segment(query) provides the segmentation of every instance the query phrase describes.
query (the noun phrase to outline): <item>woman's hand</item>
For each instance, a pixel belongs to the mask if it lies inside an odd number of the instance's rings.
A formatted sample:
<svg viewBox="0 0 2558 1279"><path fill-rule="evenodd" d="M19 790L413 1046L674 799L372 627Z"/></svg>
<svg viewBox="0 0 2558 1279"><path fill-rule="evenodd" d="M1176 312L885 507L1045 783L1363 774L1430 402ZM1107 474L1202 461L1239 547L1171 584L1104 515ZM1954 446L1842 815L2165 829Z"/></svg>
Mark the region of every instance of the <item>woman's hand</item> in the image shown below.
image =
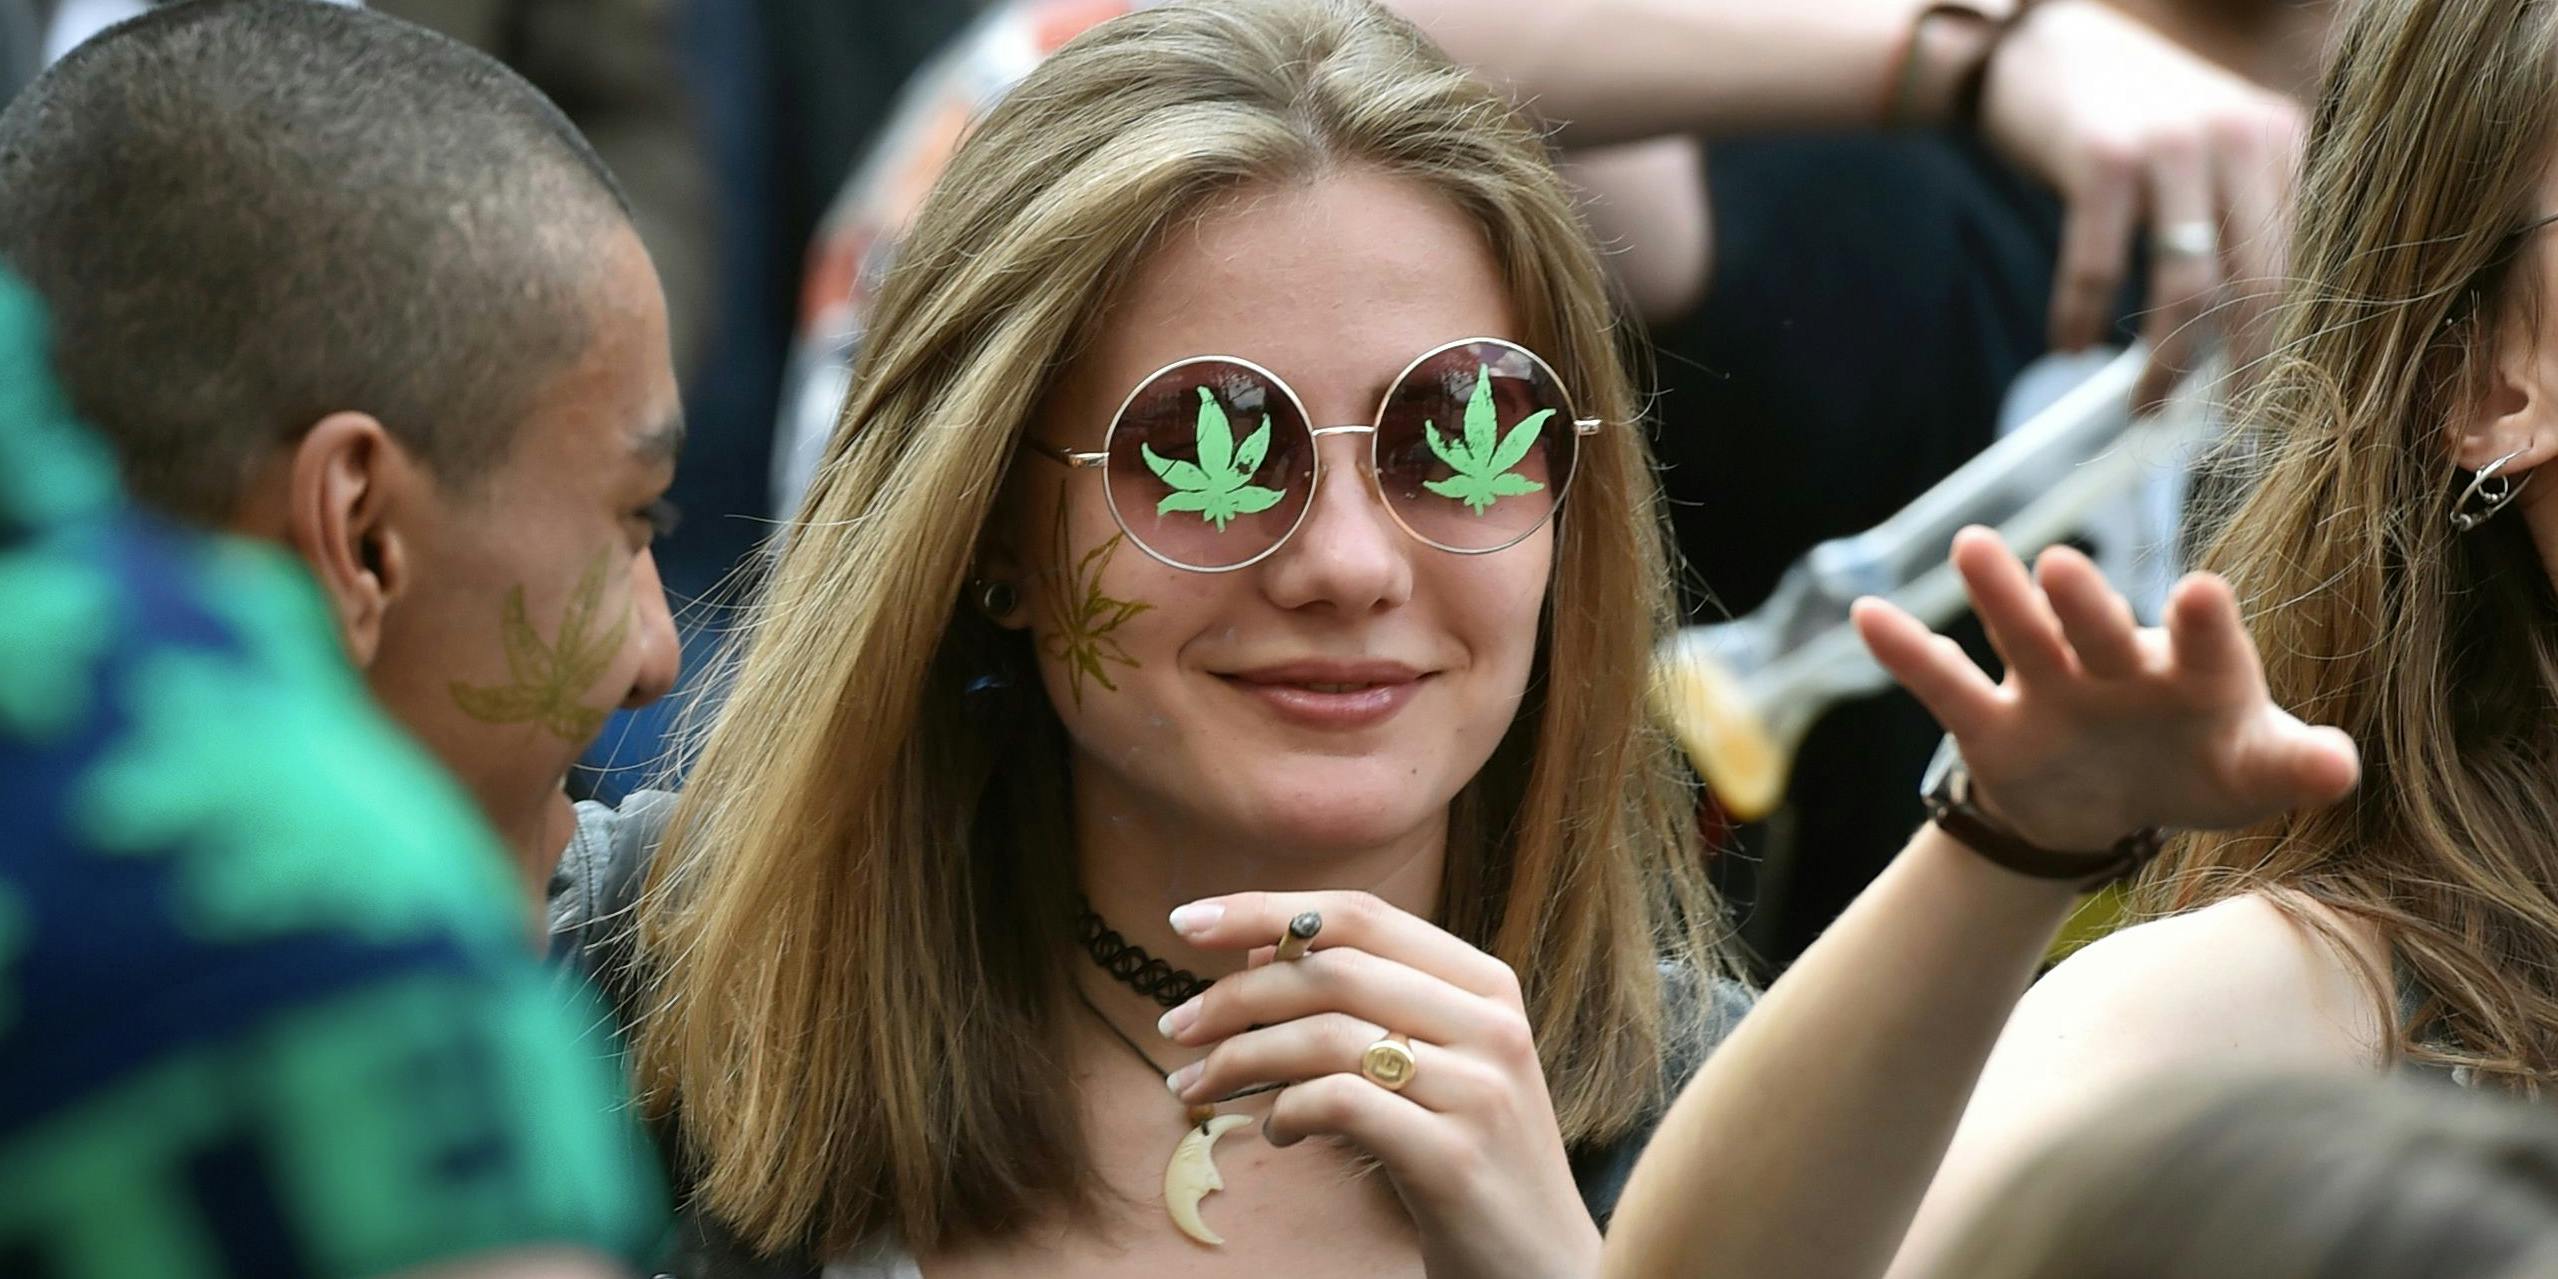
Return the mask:
<svg viewBox="0 0 2558 1279"><path fill-rule="evenodd" d="M1983 131L2004 155L2058 189L2066 205L2050 320L2053 346L2073 350L2101 341L2129 270L2134 232L2146 224L2152 237L2144 335L2156 355L2139 392L2146 401L2161 397L2192 360L2205 315L2226 298L2227 313L2213 316L2231 342L2231 367L2244 368L2262 342L2260 319L2283 269L2286 213L2305 119L2298 104L2212 65L2099 0L2046 0L2022 20L1995 53L1982 106Z"/></svg>
<svg viewBox="0 0 2558 1279"><path fill-rule="evenodd" d="M1365 892L1240 893L1185 905L1171 916L1175 927L1194 947L1251 951L1252 967L1224 978L1164 1018L1161 1027L1176 1043L1215 1048L1171 1080L1183 1102L1205 1102L1257 1084L1283 1083L1265 1128L1269 1141L1284 1146L1317 1134L1347 1139L1380 1161L1419 1228L1427 1271L1434 1276L1589 1275L1597 1264L1601 1240L1572 1179L1515 973L1507 965L1426 922ZM1408 1037L1414 1068L1403 1091L1391 1091L1361 1074L1362 1055L1390 1032ZM1268 962L1268 952L1289 921L1306 910L1320 912L1324 924L1311 953L1290 963Z"/></svg>
<svg viewBox="0 0 2558 1279"><path fill-rule="evenodd" d="M2344 795L2357 779L2355 746L2339 729L2310 727L2270 702L2259 661L2225 582L2206 574L2191 575L2171 591L2164 629L2136 627L2130 608L2084 555L2056 546L2038 557L2037 583L1989 530L1974 528L1957 535L1952 556L1984 627L2009 669L1995 686L1956 645L1880 599L1859 601L1853 618L1873 654L1957 739L1981 803L2016 836L2052 850L2101 850L2140 827L2235 828Z"/></svg>

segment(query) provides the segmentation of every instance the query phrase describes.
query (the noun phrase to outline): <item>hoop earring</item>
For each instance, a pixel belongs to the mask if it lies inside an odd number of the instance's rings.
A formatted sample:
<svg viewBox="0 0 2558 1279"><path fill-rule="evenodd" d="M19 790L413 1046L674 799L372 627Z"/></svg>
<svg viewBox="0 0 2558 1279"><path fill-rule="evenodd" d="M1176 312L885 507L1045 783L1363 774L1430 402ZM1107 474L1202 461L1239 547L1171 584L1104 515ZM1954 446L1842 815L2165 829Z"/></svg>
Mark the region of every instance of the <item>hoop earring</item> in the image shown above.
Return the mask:
<svg viewBox="0 0 2558 1279"><path fill-rule="evenodd" d="M974 607L990 621L1001 622L1012 615L1019 607L1019 590L1014 583L1005 579L982 579L970 585L970 599Z"/></svg>
<svg viewBox="0 0 2558 1279"><path fill-rule="evenodd" d="M2503 472L2503 468L2521 454L2523 450L2514 450L2480 467L2456 499L2448 520L2457 532L2466 533L2484 523L2511 502L2530 477L2527 472L2519 482Z"/></svg>

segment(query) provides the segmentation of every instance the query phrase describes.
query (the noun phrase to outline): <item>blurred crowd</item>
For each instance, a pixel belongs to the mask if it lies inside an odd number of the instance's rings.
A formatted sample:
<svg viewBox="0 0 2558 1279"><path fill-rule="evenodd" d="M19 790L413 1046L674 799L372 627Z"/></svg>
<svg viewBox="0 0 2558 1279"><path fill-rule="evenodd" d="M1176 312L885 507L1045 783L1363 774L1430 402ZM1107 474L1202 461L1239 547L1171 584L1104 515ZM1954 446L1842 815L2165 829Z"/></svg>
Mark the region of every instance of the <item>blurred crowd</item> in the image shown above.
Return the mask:
<svg viewBox="0 0 2558 1279"><path fill-rule="evenodd" d="M0 803L0 1275L873 1276L1307 1269L1455 1275L2520 1276L2558 1272L2558 848L2558 499L2527 480L2558 448L2558 361L2537 324L2558 154L2558 7L2541 0L160 0L0 1Z"/></svg>

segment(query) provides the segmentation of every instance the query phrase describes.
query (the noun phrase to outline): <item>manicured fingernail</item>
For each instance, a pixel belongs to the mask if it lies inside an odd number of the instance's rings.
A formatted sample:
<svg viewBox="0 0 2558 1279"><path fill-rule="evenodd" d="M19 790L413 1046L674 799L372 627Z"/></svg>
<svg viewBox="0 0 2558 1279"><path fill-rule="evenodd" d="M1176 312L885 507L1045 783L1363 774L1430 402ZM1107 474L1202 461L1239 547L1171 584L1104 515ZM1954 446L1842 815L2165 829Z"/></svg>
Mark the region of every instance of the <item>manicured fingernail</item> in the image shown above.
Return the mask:
<svg viewBox="0 0 2558 1279"><path fill-rule="evenodd" d="M1179 907L1170 912L1169 921L1175 931L1186 936L1206 931L1222 919L1226 909L1216 902L1194 902Z"/></svg>
<svg viewBox="0 0 2558 1279"><path fill-rule="evenodd" d="M1159 1034L1168 1039L1176 1038L1197 1020L1201 1003L1197 996L1166 1013L1158 1021Z"/></svg>
<svg viewBox="0 0 2558 1279"><path fill-rule="evenodd" d="M1168 1090L1176 1097L1184 1095L1203 1073L1204 1063L1194 1062L1178 1069L1166 1078Z"/></svg>

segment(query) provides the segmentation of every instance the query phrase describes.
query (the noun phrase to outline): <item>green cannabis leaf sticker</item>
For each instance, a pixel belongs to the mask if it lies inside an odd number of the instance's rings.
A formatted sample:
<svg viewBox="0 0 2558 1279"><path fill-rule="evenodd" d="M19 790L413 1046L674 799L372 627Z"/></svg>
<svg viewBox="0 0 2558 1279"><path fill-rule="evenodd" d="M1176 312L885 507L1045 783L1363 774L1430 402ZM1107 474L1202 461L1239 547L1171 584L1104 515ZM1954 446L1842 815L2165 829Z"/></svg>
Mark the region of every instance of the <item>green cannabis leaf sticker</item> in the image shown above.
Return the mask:
<svg viewBox="0 0 2558 1279"><path fill-rule="evenodd" d="M1233 517L1267 510L1282 499L1284 492L1248 483L1266 455L1271 428L1268 416L1239 449L1234 444L1229 420L1207 386L1197 388L1200 401L1195 430L1198 464L1162 457L1141 443L1142 458L1154 474L1175 490L1158 502L1158 515L1182 511L1196 512L1222 532Z"/></svg>
<svg viewBox="0 0 2558 1279"><path fill-rule="evenodd" d="M1463 438L1453 445L1444 440L1433 424L1425 420L1426 442L1439 459L1457 473L1449 478L1423 484L1431 492L1463 502L1479 516L1501 497L1524 495L1542 490L1545 486L1513 471L1533 446L1546 419L1555 411L1539 409L1502 434L1496 421L1487 366L1479 366L1478 377L1464 413Z"/></svg>
<svg viewBox="0 0 2558 1279"><path fill-rule="evenodd" d="M627 613L601 634L590 636L603 592L610 548L591 561L570 597L556 644L546 644L529 624L522 584L512 588L501 613L501 630L511 683L485 688L453 682L449 689L458 707L474 718L494 724L537 723L564 740L584 745L600 730L609 711L585 706L580 700L621 650L630 620Z"/></svg>
<svg viewBox="0 0 2558 1279"><path fill-rule="evenodd" d="M1149 603L1111 598L1100 591L1100 575L1127 534L1120 532L1075 558L1070 551L1066 490L1061 484L1052 541L1054 564L1041 571L1043 594L1053 628L1043 643L1049 655L1066 664L1072 698L1080 708L1087 677L1114 693L1117 689L1106 668L1114 663L1134 670L1138 665L1115 638L1115 632L1131 619L1153 607Z"/></svg>

